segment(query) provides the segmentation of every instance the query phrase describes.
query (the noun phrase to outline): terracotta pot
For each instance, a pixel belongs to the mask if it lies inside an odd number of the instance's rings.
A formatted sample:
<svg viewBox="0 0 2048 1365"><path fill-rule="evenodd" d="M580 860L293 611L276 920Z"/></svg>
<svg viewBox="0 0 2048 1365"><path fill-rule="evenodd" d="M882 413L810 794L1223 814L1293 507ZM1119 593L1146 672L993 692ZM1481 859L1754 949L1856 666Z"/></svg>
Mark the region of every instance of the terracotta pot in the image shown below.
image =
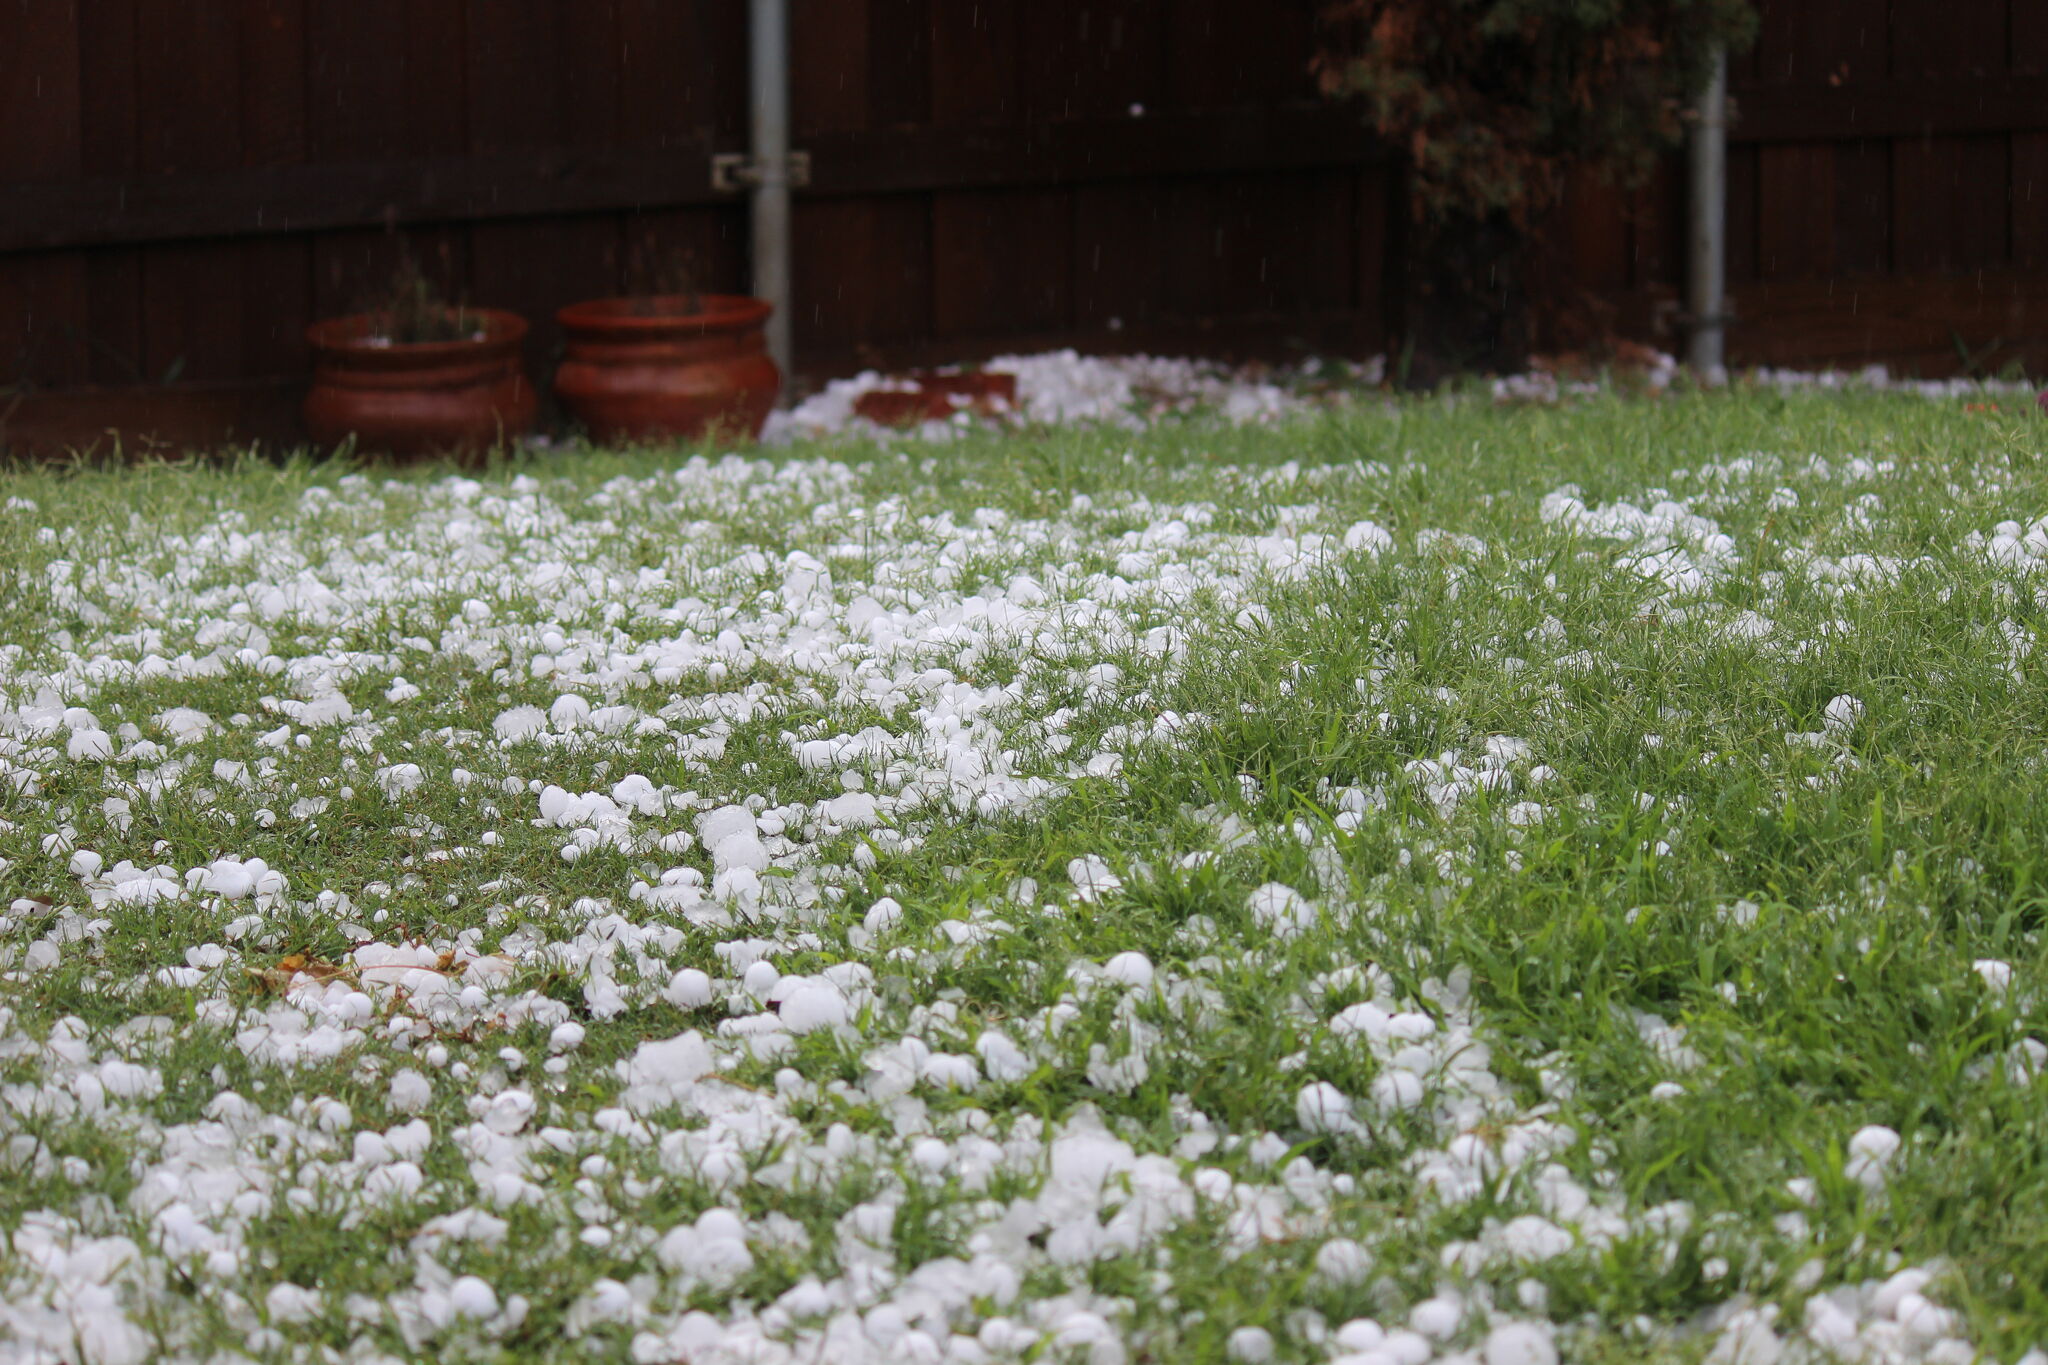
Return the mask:
<svg viewBox="0 0 2048 1365"><path fill-rule="evenodd" d="M371 313L315 322L306 332L315 356L313 383L304 405L305 425L316 443L328 447L353 434L362 448L402 455L475 452L530 430L537 412L537 396L521 369L521 343L528 329L521 317L498 310L468 309L464 314L477 320L481 336L454 341L397 344L374 340L378 324Z"/></svg>
<svg viewBox="0 0 2048 1365"><path fill-rule="evenodd" d="M566 353L553 382L562 404L600 441L701 437L716 426L757 438L780 390L781 374L766 352L763 326L772 309L765 301L742 296L706 295L695 312L678 296L603 299L571 305L556 315L565 333Z"/></svg>
<svg viewBox="0 0 2048 1365"><path fill-rule="evenodd" d="M948 374L920 370L911 376L916 388L872 390L859 396L854 403L855 414L881 425L915 425L923 422L949 419L958 411L970 411L982 416L994 416L1015 406L1016 378L1010 373L995 371L971 371Z"/></svg>
<svg viewBox="0 0 2048 1365"><path fill-rule="evenodd" d="M992 415L1015 404L1017 382L1015 374L1001 371L973 370L954 373L916 372L913 377L924 391L962 400L956 405L969 408L982 415Z"/></svg>

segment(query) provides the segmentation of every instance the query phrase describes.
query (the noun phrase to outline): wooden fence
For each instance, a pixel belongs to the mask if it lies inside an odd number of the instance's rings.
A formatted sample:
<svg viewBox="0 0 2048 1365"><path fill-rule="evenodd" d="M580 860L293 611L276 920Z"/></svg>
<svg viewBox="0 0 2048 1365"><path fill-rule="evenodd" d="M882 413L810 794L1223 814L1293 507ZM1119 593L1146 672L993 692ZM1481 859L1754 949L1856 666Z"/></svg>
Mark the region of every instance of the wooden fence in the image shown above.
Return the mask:
<svg viewBox="0 0 2048 1365"><path fill-rule="evenodd" d="M688 250L707 288L744 287L745 206L711 187L710 157L744 148L745 0L0 0L0 437L23 445L152 421L167 439L288 433L307 321L356 307L392 270L401 240L450 293L545 320L564 302L617 291L638 243ZM1317 100L1308 72L1317 0L791 0L796 140L815 168L796 210L796 342L806 373L1049 345L1207 352L1374 351L1388 339L1403 235L1398 169L1349 111ZM2048 7L2039 0L1769 0L1763 38L1738 69L1731 228L1735 360L1811 364L1885 359L1932 372L2048 356ZM1674 344L1683 208L1676 171L1639 194L1582 185L1549 235L1569 286L1623 329ZM529 358L542 371L557 340L543 321Z"/></svg>
<svg viewBox="0 0 2048 1365"><path fill-rule="evenodd" d="M1758 44L1730 72L1736 110L1729 160L1729 275L1736 319L1729 336L1730 359L1738 364L1858 366L1875 362L1919 374L1990 373L2018 362L2035 375L2048 374L2048 3L2023 0L1767 0ZM1682 178L1675 164L1649 188L1627 198L1598 185L1578 186L1556 239L1566 279L1608 305L1621 330L1677 346L1684 243Z"/></svg>

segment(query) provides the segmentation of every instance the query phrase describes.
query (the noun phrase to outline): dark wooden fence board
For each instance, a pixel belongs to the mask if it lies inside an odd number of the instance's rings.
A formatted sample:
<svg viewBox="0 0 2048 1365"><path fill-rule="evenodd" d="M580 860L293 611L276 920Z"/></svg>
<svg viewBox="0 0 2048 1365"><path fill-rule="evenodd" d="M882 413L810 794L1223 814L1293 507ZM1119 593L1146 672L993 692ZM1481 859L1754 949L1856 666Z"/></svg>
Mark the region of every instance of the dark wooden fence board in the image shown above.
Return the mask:
<svg viewBox="0 0 2048 1365"><path fill-rule="evenodd" d="M833 198L810 205L795 218L793 238L795 314L792 328L806 347L839 355L880 354L879 348L931 336L933 312L932 225L928 198L905 196L871 202ZM848 260L861 262L859 270L844 268Z"/></svg>
<svg viewBox="0 0 2048 1365"><path fill-rule="evenodd" d="M1725 227L1726 277L1732 287L1755 279L1758 273L1759 212L1758 191L1759 168L1757 147L1753 145L1730 145L1726 157L1727 197Z"/></svg>
<svg viewBox="0 0 2048 1365"><path fill-rule="evenodd" d="M1832 273L1836 265L1835 183L1836 146L1831 142L1777 144L1758 148L1759 201L1758 242L1759 272L1767 279Z"/></svg>
<svg viewBox="0 0 2048 1365"><path fill-rule="evenodd" d="M1314 97L1315 89L1306 61L1314 46L1315 0L1264 0L1257 4L1219 4L1198 0L1172 0L1167 9L1167 103L1176 110L1220 109L1248 103L1275 103Z"/></svg>
<svg viewBox="0 0 2048 1365"><path fill-rule="evenodd" d="M16 30L13 43L0 45L0 180L51 180L77 174L82 158L77 12L74 3L24 4L19 0L0 0ZM81 383L90 371L83 326L88 308L86 265L81 253L68 253L28 259L0 259L0 376L12 372L46 373L57 382Z"/></svg>
<svg viewBox="0 0 2048 1365"><path fill-rule="evenodd" d="M1397 201L1398 177L1389 165L1381 164L1362 169L1356 174L1351 225L1354 244L1353 290L1349 305L1369 322L1374 331L1375 345L1383 344L1390 311L1385 305L1389 262L1395 253L1400 214L1405 210Z"/></svg>
<svg viewBox="0 0 2048 1365"><path fill-rule="evenodd" d="M860 130L868 126L870 107L871 24L866 0L794 0L790 6L791 96L793 133L799 140L818 133Z"/></svg>
<svg viewBox="0 0 2048 1365"><path fill-rule="evenodd" d="M2003 266L2008 258L2009 139L1994 135L1986 136L1902 139L1894 144L1894 207L1896 268L1905 274L1984 269Z"/></svg>
<svg viewBox="0 0 2048 1365"><path fill-rule="evenodd" d="M81 156L78 13L75 0L0 0L0 13L7 26L7 42L0 44L0 172L8 181L54 179L76 174Z"/></svg>
<svg viewBox="0 0 2048 1365"><path fill-rule="evenodd" d="M1686 234L1684 180L1677 163L1668 160L1659 166L1648 182L1639 188L1631 200L1632 228L1632 287L1641 290L1670 286L1674 293L1683 272Z"/></svg>
<svg viewBox="0 0 2048 1365"><path fill-rule="evenodd" d="M1844 275L1884 274L1892 268L1892 172L1890 143L1882 140L1865 139L1833 143L1835 270Z"/></svg>
<svg viewBox="0 0 2048 1365"><path fill-rule="evenodd" d="M931 120L933 103L932 36L938 9L954 4L958 0L865 0L869 18L868 87L871 103L868 127L879 129L924 125Z"/></svg>
<svg viewBox="0 0 2048 1365"><path fill-rule="evenodd" d="M935 197L932 216L934 327L939 334L981 335L1010 328L1034 331L1057 330L1072 321L1073 198L1071 190L996 190L963 192Z"/></svg>
<svg viewBox="0 0 2048 1365"><path fill-rule="evenodd" d="M2006 74L2009 60L2009 23L2013 0L1890 0L1892 69L1895 75L1933 79L1983 79ZM2039 0L2017 0L2023 8Z"/></svg>
<svg viewBox="0 0 2048 1365"><path fill-rule="evenodd" d="M2019 0L2013 6L2011 14L2011 72L2018 77L2048 75L2048 7L2028 0Z"/></svg>
<svg viewBox="0 0 2048 1365"><path fill-rule="evenodd" d="M2048 133L2014 135L2012 147L2013 165L2012 230L2014 264L2022 268L2039 270L2048 269Z"/></svg>
<svg viewBox="0 0 2048 1365"><path fill-rule="evenodd" d="M1162 313L1165 291L1163 221L1167 213L1165 186L1151 180L1074 188L1074 310L1077 327L1102 332L1149 324Z"/></svg>

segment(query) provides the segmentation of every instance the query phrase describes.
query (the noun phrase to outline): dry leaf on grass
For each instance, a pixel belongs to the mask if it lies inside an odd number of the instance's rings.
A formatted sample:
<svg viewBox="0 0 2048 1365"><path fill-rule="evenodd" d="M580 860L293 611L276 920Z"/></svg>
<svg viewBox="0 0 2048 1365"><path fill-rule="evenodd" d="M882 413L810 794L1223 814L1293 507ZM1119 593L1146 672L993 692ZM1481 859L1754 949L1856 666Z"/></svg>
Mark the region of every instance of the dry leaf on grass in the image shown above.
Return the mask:
<svg viewBox="0 0 2048 1365"><path fill-rule="evenodd" d="M331 962L301 953L293 953L285 956L270 968L248 968L246 973L264 989L281 994L287 991L296 977L303 975L316 982L351 976L352 970L348 964Z"/></svg>

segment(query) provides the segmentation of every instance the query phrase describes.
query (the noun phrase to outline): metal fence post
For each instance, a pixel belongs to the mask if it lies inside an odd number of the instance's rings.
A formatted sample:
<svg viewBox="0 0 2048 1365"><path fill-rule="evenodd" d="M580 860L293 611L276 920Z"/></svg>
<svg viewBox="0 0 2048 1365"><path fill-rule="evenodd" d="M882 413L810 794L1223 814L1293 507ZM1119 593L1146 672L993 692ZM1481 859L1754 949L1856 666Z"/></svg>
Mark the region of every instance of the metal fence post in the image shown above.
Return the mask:
<svg viewBox="0 0 2048 1365"><path fill-rule="evenodd" d="M751 193L752 292L774 306L765 328L769 354L783 374L782 400L786 405L794 385L791 304L791 212L789 154L788 43L786 0L750 0L751 154L755 177Z"/></svg>
<svg viewBox="0 0 2048 1365"><path fill-rule="evenodd" d="M1713 78L1698 100L1697 118L1689 133L1690 195L1688 209L1688 307L1691 325L1687 359L1696 372L1711 381L1725 377L1725 332L1727 317L1725 270L1727 57L1724 47L1716 51Z"/></svg>

